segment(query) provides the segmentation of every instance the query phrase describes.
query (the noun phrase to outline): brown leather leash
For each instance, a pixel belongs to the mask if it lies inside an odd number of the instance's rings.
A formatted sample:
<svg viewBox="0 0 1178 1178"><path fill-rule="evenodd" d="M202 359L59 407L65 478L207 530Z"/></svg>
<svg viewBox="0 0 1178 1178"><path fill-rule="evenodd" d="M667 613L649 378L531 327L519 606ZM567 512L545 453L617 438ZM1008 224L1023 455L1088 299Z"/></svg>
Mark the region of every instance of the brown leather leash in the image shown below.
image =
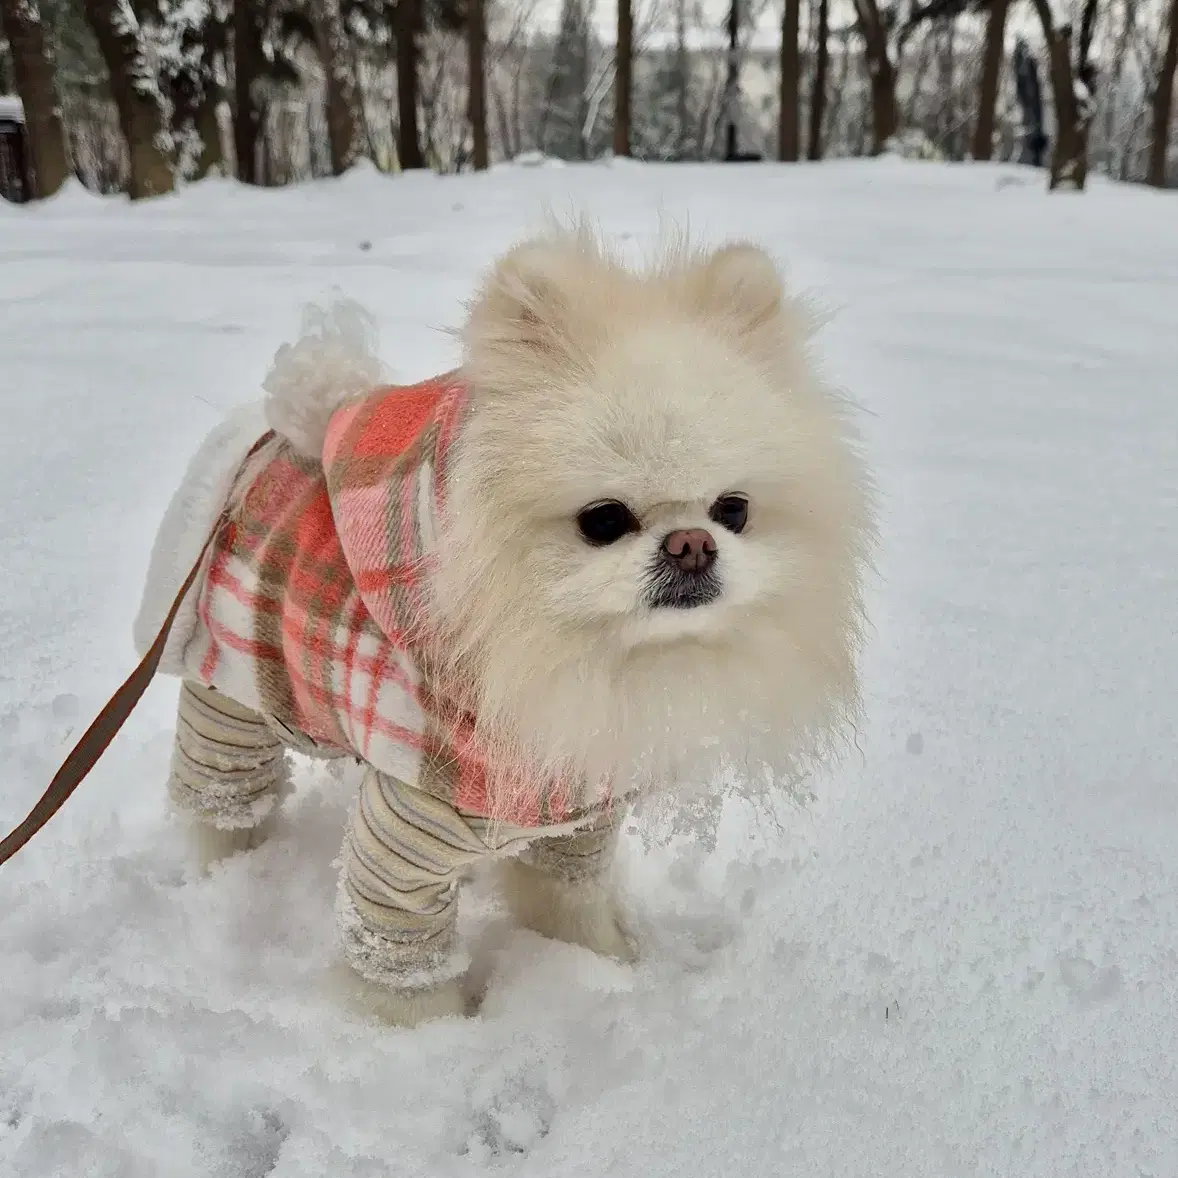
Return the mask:
<svg viewBox="0 0 1178 1178"><path fill-rule="evenodd" d="M156 637L142 659L104 707L70 752L45 791L23 822L0 842L0 866L12 858L47 824L87 776L128 718L153 678L163 655L170 632L184 599L193 585L207 554L229 521L230 513L227 507L217 519L168 612ZM275 435L272 430L257 441L243 460L243 465Z"/></svg>

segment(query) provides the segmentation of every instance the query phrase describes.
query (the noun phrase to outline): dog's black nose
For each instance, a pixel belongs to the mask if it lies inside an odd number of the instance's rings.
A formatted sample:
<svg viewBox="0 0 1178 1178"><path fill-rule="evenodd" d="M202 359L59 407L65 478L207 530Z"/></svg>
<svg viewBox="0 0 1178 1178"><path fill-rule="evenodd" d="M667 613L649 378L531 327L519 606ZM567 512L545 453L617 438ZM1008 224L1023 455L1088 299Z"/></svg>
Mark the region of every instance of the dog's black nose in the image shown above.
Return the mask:
<svg viewBox="0 0 1178 1178"><path fill-rule="evenodd" d="M706 529L696 528L674 531L666 536L662 544L661 553L665 560L680 571L687 573L702 573L708 570L714 562L717 552L717 545L711 534Z"/></svg>

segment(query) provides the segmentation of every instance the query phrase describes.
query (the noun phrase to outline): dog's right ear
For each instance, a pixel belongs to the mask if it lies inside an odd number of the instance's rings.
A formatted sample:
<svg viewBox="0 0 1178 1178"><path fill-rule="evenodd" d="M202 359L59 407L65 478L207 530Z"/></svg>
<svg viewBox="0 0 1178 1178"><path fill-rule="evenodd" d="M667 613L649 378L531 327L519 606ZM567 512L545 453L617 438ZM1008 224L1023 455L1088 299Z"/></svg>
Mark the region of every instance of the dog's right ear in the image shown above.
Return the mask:
<svg viewBox="0 0 1178 1178"><path fill-rule="evenodd" d="M579 276L583 276L590 244L579 235L563 237L540 237L519 244L502 257L491 270L472 305L465 335L468 348L477 365L482 361L523 362L561 361L569 357L573 339L574 293Z"/></svg>

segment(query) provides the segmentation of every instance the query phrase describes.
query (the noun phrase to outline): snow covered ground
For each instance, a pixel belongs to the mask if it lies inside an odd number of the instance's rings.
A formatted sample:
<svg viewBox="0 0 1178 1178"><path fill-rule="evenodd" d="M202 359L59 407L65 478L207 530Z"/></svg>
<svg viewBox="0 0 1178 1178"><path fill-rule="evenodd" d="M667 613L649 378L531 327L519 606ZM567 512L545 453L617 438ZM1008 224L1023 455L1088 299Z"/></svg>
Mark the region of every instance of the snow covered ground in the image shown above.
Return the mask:
<svg viewBox="0 0 1178 1178"><path fill-rule="evenodd" d="M355 176L269 193L214 182L140 208L74 191L43 208L0 207L0 827L14 825L133 661L128 634L154 530L181 465L224 408L253 397L274 348L294 331L300 305L338 285L379 314L388 358L407 379L439 371L454 355L446 335L477 272L548 205L587 207L612 231L649 234L661 208L707 235L750 234L776 247L799 283L839 313L820 339L826 364L868 409L864 428L885 501L862 755L814 783L819 799L769 831L733 806L714 846L625 844L622 868L647 952L629 969L511 930L484 899L466 921L487 946L491 988L481 1018L403 1033L372 1028L335 1005L331 991L333 868L348 796L327 774L307 768L278 839L203 880L192 876L163 798L176 684L159 681L82 790L31 848L0 872L0 1175L122 1178L444 1178L488 1172L524 1176L947 1178L962 1175L1172 1178L1178 1171L1178 224L1173 196L1097 183L1085 197L1046 196L1039 176L996 167L946 167L886 161L793 168L617 167L506 169L475 178Z"/></svg>

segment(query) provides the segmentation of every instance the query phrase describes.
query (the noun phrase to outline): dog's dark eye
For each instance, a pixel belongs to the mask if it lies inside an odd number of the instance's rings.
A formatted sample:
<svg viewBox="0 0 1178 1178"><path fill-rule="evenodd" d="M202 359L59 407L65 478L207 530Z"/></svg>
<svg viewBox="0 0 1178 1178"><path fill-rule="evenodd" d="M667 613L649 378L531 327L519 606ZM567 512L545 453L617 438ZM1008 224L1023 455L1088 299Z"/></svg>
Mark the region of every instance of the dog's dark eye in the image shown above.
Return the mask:
<svg viewBox="0 0 1178 1178"><path fill-rule="evenodd" d="M744 530L748 519L749 504L747 499L739 495L726 495L719 498L713 505L709 514L711 519L733 533L739 534Z"/></svg>
<svg viewBox="0 0 1178 1178"><path fill-rule="evenodd" d="M624 536L639 530L640 526L634 515L626 505L615 501L611 501L588 506L577 515L577 524L583 538L591 544L600 545L613 544Z"/></svg>

